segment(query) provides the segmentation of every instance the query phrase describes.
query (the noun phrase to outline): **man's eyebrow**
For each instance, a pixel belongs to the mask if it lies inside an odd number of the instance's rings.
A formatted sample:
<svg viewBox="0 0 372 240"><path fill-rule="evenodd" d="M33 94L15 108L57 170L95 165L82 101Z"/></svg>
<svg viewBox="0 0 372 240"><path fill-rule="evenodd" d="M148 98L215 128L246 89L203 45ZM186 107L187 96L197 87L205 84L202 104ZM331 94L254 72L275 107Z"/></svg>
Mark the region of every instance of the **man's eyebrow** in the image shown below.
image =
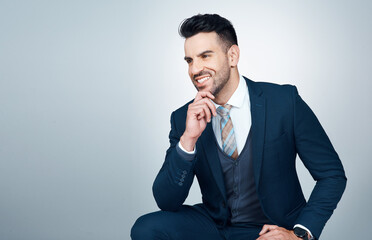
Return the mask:
<svg viewBox="0 0 372 240"><path fill-rule="evenodd" d="M196 56L199 57L202 55L209 53L213 53L213 51L211 50L207 50L205 51L204 51Z"/></svg>
<svg viewBox="0 0 372 240"><path fill-rule="evenodd" d="M210 53L215 53L211 50L207 50L205 51L204 51L198 54L197 57L199 57L205 54ZM184 60L189 60L193 58L187 56L186 56L185 55Z"/></svg>

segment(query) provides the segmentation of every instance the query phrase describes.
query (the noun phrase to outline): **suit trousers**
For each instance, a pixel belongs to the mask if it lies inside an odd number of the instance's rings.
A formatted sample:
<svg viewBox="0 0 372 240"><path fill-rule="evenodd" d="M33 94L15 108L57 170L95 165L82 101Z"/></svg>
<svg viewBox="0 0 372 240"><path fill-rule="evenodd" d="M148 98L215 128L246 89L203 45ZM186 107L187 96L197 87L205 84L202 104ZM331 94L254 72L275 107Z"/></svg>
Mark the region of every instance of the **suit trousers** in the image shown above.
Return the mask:
<svg viewBox="0 0 372 240"><path fill-rule="evenodd" d="M193 206L183 205L177 212L163 211L158 211L144 215L137 219L131 230L131 236L132 240L244 240L253 240L257 239L262 228L262 225L248 224L230 224L224 227L217 226L213 220L192 207Z"/></svg>

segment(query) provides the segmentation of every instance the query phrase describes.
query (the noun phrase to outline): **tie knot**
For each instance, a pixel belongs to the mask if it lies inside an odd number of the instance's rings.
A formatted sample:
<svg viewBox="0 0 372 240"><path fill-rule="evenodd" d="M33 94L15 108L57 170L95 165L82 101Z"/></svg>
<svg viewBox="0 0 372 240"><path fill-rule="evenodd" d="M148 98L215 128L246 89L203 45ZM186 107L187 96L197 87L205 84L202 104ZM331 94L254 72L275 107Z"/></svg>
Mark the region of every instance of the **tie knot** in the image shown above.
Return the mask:
<svg viewBox="0 0 372 240"><path fill-rule="evenodd" d="M232 107L232 105L226 104L222 106L220 106L217 108L217 112L220 116L224 117L228 116L230 111Z"/></svg>

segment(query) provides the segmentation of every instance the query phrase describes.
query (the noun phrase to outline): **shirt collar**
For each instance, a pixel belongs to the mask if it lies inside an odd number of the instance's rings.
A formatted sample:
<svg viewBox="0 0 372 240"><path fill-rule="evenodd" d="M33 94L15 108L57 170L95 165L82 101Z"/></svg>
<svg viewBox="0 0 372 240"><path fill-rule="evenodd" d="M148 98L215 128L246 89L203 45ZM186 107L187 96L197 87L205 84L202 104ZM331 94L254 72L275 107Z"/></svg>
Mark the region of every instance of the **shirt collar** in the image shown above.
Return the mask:
<svg viewBox="0 0 372 240"><path fill-rule="evenodd" d="M245 79L241 76L243 75L239 75L239 83L237 88L233 94L227 102L227 104L231 105L234 107L241 108L243 105L245 96L247 93L246 84ZM220 105L212 101L212 102L217 109Z"/></svg>

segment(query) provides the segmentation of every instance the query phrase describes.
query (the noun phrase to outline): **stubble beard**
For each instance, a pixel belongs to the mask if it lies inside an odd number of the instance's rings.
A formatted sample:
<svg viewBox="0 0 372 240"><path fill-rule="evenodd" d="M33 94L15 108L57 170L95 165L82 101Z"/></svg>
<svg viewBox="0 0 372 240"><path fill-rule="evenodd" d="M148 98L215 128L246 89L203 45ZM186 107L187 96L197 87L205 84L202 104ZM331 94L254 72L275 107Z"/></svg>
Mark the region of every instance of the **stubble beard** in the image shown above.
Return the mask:
<svg viewBox="0 0 372 240"><path fill-rule="evenodd" d="M227 62L223 65L224 67L219 71L220 72L213 77L212 76L213 84L211 90L210 88L210 92L213 96L217 97L221 90L225 87L228 82L230 78L231 70ZM203 90L204 89L199 89L194 83L195 88L199 91ZM201 73L197 75L203 75L207 72L201 72Z"/></svg>
<svg viewBox="0 0 372 240"><path fill-rule="evenodd" d="M223 66L225 67L215 76L213 83L212 89L210 90L211 94L217 97L218 95L228 82L230 78L231 69L229 67L227 63Z"/></svg>

